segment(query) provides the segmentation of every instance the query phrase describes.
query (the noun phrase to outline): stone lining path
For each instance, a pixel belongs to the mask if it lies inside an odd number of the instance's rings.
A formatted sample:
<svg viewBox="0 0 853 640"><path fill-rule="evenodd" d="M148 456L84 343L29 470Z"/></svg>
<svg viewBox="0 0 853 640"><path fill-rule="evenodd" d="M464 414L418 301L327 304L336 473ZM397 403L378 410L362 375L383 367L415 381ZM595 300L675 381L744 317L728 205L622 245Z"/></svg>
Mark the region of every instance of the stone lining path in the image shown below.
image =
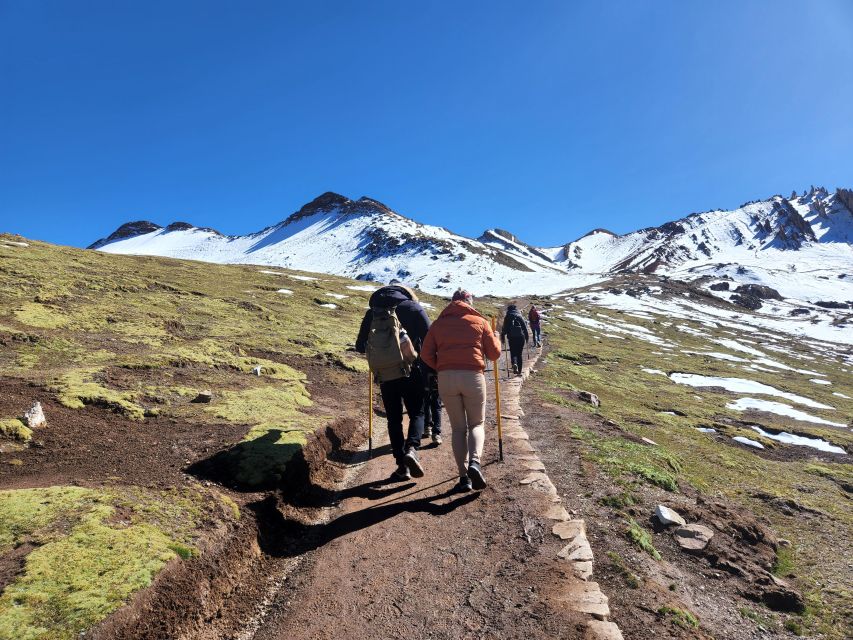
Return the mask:
<svg viewBox="0 0 853 640"><path fill-rule="evenodd" d="M557 554L557 558L568 565L570 571L562 586L563 592L558 599L572 610L592 617L587 621L585 638L605 640L622 639L622 635L617 625L609 619L610 613L607 597L592 579L594 558L591 547L587 539L584 519L573 519L562 505L562 500L546 472L545 466L529 442L529 437L522 424L523 410L520 405L520 394L523 381L533 372L538 356L538 352L526 364L522 376L505 381L502 385L502 415L509 419L504 421L503 435L511 441L509 455L517 454L522 467L530 472L517 481L526 489L541 492L551 504L540 511L543 518L554 523L551 528L551 533L560 540L566 543Z"/></svg>

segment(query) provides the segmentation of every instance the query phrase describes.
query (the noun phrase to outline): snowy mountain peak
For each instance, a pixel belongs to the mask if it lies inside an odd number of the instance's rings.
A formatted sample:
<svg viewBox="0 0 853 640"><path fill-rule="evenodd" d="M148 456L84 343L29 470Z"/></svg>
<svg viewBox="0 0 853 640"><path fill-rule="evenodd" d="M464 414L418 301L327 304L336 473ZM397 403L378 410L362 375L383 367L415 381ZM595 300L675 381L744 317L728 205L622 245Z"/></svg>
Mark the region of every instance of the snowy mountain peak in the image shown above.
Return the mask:
<svg viewBox="0 0 853 640"><path fill-rule="evenodd" d="M800 195L776 196L728 211L716 210L691 214L681 219L619 236L601 227L568 244L542 248L531 246L506 229L489 228L476 240L455 234L444 228L422 224L400 215L382 203L365 195L356 201L331 191L320 195L280 223L251 235L226 237L211 229L176 222L164 228L146 220L126 224L92 247L115 253L149 254L230 263L249 263L331 273L382 282L397 278L433 292L446 292L462 285L477 294L549 293L617 273L652 273L688 279L715 274L744 276L747 281L777 286L776 277L757 274L796 271L798 264L812 264L814 277L837 281L840 288L853 282L853 191L842 189L832 192L815 186ZM844 300L853 299L853 291L844 294ZM798 270L797 278L802 281L805 272Z"/></svg>
<svg viewBox="0 0 853 640"><path fill-rule="evenodd" d="M281 223L281 226L289 225L318 214L332 214L344 216L363 215L386 216L404 218L384 204L372 198L364 196L355 201L334 192L326 192L305 205Z"/></svg>
<svg viewBox="0 0 853 640"><path fill-rule="evenodd" d="M108 237L100 239L86 248L93 249L97 249L105 245L119 241L128 238L157 231L163 228L160 225L146 220L140 220L123 224L111 234Z"/></svg>

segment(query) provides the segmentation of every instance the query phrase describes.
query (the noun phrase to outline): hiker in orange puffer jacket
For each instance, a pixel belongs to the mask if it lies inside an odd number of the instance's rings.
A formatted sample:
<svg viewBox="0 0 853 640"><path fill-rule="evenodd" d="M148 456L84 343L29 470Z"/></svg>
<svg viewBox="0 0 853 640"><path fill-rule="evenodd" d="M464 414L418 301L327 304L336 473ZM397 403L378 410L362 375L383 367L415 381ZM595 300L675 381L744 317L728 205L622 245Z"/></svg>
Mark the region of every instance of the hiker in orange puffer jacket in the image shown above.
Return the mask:
<svg viewBox="0 0 853 640"><path fill-rule="evenodd" d="M501 353L500 344L487 319L473 308L473 296L459 288L453 295L452 301L432 324L423 343L421 357L425 364L438 372L438 389L450 419L452 434L452 447L460 478L457 491L481 490L486 486L481 467L481 459L485 438L484 422L485 418L486 386L484 372L486 360L497 360Z"/></svg>

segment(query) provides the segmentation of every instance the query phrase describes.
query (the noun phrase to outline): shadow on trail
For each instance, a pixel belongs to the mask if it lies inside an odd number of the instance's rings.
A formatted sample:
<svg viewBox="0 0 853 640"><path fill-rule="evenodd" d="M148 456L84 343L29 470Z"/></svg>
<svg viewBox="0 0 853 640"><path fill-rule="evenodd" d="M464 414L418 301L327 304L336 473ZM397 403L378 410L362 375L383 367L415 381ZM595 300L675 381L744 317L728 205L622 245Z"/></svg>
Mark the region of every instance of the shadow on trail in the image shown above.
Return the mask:
<svg viewBox="0 0 853 640"><path fill-rule="evenodd" d="M326 524L306 525L285 518L279 510L276 498L272 496L247 506L255 513L259 529L258 540L262 550L267 554L278 557L294 557L319 548L338 538L360 531L388 520L402 513L425 513L435 516L443 516L462 506L470 503L478 498L479 492L459 494L450 489L440 494L409 500L402 500L403 496L393 498L381 504L342 515ZM455 496L453 500L442 503L438 501ZM410 484L397 488L397 492L403 489ZM426 487L417 492L428 490L433 487Z"/></svg>

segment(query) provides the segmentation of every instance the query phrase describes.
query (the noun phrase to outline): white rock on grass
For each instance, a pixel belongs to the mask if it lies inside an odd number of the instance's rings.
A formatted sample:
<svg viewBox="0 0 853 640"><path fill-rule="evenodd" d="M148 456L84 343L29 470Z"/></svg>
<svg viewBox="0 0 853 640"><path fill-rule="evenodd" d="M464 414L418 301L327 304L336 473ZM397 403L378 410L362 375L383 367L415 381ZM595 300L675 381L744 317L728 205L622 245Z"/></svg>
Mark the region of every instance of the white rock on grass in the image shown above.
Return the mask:
<svg viewBox="0 0 853 640"><path fill-rule="evenodd" d="M658 505L656 508L655 515L660 522L665 526L674 525L680 525L682 526L687 525L685 519L675 511L663 505Z"/></svg>
<svg viewBox="0 0 853 640"><path fill-rule="evenodd" d="M293 291L288 289L283 289L285 288L277 290L277 293L285 294L289 295L293 294Z"/></svg>
<svg viewBox="0 0 853 640"><path fill-rule="evenodd" d="M30 409L24 413L23 420L29 428L37 428L46 425L46 419L40 402L35 402Z"/></svg>

